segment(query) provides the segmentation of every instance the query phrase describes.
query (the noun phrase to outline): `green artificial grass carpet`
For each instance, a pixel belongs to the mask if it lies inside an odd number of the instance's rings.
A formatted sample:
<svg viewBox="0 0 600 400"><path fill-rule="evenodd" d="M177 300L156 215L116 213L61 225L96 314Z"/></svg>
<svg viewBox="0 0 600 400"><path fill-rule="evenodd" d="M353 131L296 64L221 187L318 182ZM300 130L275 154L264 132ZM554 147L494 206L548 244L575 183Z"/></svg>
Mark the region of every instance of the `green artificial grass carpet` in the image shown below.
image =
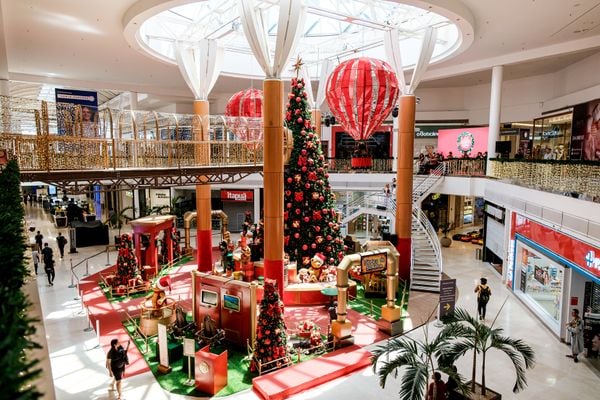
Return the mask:
<svg viewBox="0 0 600 400"><path fill-rule="evenodd" d="M146 297L150 293L152 293L152 288L146 291L141 291L128 295L111 295L112 288L105 285L101 279L98 284L108 301L112 303L121 302L131 299ZM174 269L179 267L187 263L192 258L189 256L185 256L175 263L169 267L163 267L159 272L158 277L161 277L170 273Z"/></svg>
<svg viewBox="0 0 600 400"><path fill-rule="evenodd" d="M387 303L384 297L376 297L366 298L365 296L363 282L357 282L357 295L355 298L351 298L348 303L349 308L359 313L370 317L376 320L381 319L381 307ZM401 282L398 289L397 295L396 305L400 306L402 302L400 298L403 292L403 283ZM402 312L404 314L408 306L408 300L409 292L407 289L404 293L404 300Z"/></svg>
<svg viewBox="0 0 600 400"><path fill-rule="evenodd" d="M135 333L135 327L131 322L127 322L123 325L149 366L157 381L164 390L172 393L200 397L209 395L196 390L194 386L187 386L183 384L188 378L188 373L184 371L184 362L187 370L187 357L182 357L182 345L169 341L169 347L171 355L176 360L170 360L172 369L170 373L165 375L158 373L158 359L156 353L156 337L150 338L147 352L144 339ZM228 396L252 387L252 379L259 374L249 372L249 363L247 353L229 346L219 345L211 349L212 353L219 354L226 350L228 351L228 384L214 396ZM303 350L295 350L290 355L293 363L308 361L321 355L317 353L306 354ZM322 338L325 342L326 337L322 334ZM295 337L294 341L303 340ZM200 346L196 345L196 351ZM192 365L195 360L191 360Z"/></svg>

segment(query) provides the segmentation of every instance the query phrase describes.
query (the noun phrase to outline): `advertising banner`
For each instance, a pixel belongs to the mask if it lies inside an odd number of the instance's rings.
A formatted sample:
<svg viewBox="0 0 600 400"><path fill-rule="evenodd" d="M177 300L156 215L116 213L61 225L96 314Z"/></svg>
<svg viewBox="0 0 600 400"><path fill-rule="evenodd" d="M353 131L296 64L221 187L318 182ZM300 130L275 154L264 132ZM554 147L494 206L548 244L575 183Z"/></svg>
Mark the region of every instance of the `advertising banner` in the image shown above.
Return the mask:
<svg viewBox="0 0 600 400"><path fill-rule="evenodd" d="M488 138L488 127L480 127L476 128L442 129L438 131L438 147L437 151L446 155L451 151L456 158L461 157L465 152L470 157L476 157L478 153L483 153L487 152Z"/></svg>
<svg viewBox="0 0 600 400"><path fill-rule="evenodd" d="M600 160L600 98L589 102L577 105L573 109L572 132L570 158L574 160Z"/></svg>
<svg viewBox="0 0 600 400"><path fill-rule="evenodd" d="M97 137L98 118L97 113L98 109L97 92L56 88L55 91L57 119L57 135L67 135L89 137Z"/></svg>
<svg viewBox="0 0 600 400"><path fill-rule="evenodd" d="M377 272L385 271L387 267L387 253L382 253L380 254L374 254L361 257L361 275L369 274Z"/></svg>

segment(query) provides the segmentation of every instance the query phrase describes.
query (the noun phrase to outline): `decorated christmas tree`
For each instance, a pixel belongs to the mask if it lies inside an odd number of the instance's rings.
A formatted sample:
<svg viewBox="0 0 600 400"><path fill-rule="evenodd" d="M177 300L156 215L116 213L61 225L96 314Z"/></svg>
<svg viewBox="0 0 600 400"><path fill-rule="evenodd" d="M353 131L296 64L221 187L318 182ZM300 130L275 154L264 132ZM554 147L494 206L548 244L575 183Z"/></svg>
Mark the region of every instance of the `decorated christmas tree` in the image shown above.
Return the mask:
<svg viewBox="0 0 600 400"><path fill-rule="evenodd" d="M258 317L256 333L256 342L253 360L250 366L251 371L258 371L258 361L262 364L269 363L264 367L269 369L282 367L288 365L290 361L287 346L286 326L283 317L283 302L280 300L275 281L267 279L264 284L264 296L260 304L260 313Z"/></svg>
<svg viewBox="0 0 600 400"><path fill-rule="evenodd" d="M304 84L304 79L292 78L291 91L287 105L286 124L293 134L294 144L289 163L285 173L284 230L285 252L289 254L291 261L297 261L299 268L308 266L313 255L317 253L324 254L326 265L337 265L343 257L343 241L339 233L338 214L334 209L334 196L329 185L327 167L319 138L311 124L311 115L308 109L307 95ZM296 65L298 71L301 64L300 60Z"/></svg>
<svg viewBox="0 0 600 400"><path fill-rule="evenodd" d="M117 268L116 277L114 282L114 286L121 285L127 285L129 279L133 278L138 274L137 260L135 255L131 236L125 233L121 235L119 246L117 261Z"/></svg>

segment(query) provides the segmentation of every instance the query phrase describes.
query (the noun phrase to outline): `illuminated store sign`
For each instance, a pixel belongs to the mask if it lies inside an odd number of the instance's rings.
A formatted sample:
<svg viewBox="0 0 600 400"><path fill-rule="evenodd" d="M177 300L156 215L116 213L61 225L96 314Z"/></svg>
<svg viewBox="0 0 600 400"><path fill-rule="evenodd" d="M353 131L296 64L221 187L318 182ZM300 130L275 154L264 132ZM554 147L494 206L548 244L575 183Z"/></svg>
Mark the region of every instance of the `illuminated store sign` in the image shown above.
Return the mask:
<svg viewBox="0 0 600 400"><path fill-rule="evenodd" d="M249 202L253 201L253 191L245 191L225 190L221 190L221 201L242 202Z"/></svg>

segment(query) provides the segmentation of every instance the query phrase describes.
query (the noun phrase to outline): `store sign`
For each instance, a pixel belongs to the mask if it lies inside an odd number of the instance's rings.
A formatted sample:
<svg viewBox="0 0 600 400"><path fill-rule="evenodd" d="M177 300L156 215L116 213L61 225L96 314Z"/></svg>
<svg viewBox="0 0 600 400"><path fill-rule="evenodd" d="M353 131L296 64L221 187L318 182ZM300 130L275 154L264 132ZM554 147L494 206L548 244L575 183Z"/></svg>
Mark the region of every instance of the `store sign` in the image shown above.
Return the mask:
<svg viewBox="0 0 600 400"><path fill-rule="evenodd" d="M600 249L538 223L518 214L513 213L513 235L518 234L545 248L570 262L580 269L595 277L600 281Z"/></svg>
<svg viewBox="0 0 600 400"><path fill-rule="evenodd" d="M387 267L387 253L379 253L377 254L373 254L361 257L361 275L374 273L377 272L385 271Z"/></svg>
<svg viewBox="0 0 600 400"><path fill-rule="evenodd" d="M224 190L224 188L221 192L221 201L242 202L253 202L253 191L246 191Z"/></svg>
<svg viewBox="0 0 600 400"><path fill-rule="evenodd" d="M493 217L497 220L502 223L504 223L504 209L495 206L489 203L485 203L485 213Z"/></svg>

